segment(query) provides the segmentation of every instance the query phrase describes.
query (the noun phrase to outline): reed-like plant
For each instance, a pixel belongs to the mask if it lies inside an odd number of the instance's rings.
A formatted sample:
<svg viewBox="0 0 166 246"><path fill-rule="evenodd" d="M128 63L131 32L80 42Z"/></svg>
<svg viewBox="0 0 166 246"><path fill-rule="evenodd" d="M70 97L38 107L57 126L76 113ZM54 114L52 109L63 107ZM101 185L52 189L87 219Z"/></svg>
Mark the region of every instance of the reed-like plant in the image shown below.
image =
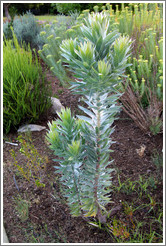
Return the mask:
<svg viewBox="0 0 166 246"><path fill-rule="evenodd" d="M75 118L71 116L70 109L64 110L59 114L60 119L49 124L50 129L47 135L47 139L51 143L51 147L55 152L56 155L63 159L57 160L60 164L56 167L61 175L61 180L65 187L65 194L73 216L89 217L94 216L102 223L106 222L106 205L110 203L111 181L111 173L112 171L110 157L110 147L113 142L110 138L111 133L115 130L111 126L120 107L115 104L120 95L116 90L116 87L119 83L119 77L123 76L126 67L128 66L127 61L129 54L131 42L128 38L120 36L116 30L113 31L108 18L104 13L96 13L85 18L83 24L78 29L79 36L75 39L64 40L61 45L61 49L64 62L74 74L75 79L72 83L71 89L76 93L82 94L87 107L79 107L85 114Z"/></svg>

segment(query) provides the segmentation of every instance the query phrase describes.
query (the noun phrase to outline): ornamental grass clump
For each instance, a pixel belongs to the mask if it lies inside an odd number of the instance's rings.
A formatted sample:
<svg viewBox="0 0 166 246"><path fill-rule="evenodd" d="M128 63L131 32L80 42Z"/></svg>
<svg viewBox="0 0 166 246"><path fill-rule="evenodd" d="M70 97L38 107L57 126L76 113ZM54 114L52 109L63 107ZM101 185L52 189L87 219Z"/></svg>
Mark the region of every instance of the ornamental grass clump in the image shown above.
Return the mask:
<svg viewBox="0 0 166 246"><path fill-rule="evenodd" d="M58 158L54 160L60 164L55 167L61 176L61 180L64 186L64 193L73 216L92 217L96 217L101 223L105 223L107 214L106 205L111 202L110 193L111 195L111 185L112 159L110 162L110 147L113 142L110 136L114 130L112 126L116 115L120 108L117 105L117 101L120 96L116 88L120 81L120 77L124 74L126 68L129 64L127 62L130 50L131 42L127 37L121 36L116 30L112 31L112 27L107 16L103 13L96 13L89 16L83 20L83 24L77 27L79 35L77 38L65 40L61 43L61 48L63 60L68 68L73 72L75 79L71 84L71 88L74 93L82 94L84 102L87 107L80 107L84 114L76 117L72 116L70 109L63 110L59 115L60 119L49 123L49 128L47 138L51 145L50 147Z"/></svg>
<svg viewBox="0 0 166 246"><path fill-rule="evenodd" d="M17 129L19 125L23 124L37 121L42 114L46 112L51 105L51 92L48 84L45 80L40 64L38 60L37 55L33 56L30 46L25 46L27 45L20 46L16 37L13 32L13 41L4 39L3 46L3 128L6 135L12 128Z"/></svg>

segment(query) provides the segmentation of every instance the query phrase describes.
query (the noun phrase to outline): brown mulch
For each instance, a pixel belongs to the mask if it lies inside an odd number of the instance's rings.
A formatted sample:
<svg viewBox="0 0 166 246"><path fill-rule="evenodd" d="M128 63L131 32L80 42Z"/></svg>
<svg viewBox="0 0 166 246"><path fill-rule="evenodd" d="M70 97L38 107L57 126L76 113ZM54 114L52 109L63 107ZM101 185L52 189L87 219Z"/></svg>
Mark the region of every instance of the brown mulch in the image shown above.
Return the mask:
<svg viewBox="0 0 166 246"><path fill-rule="evenodd" d="M16 152L18 162L23 160L23 156L20 152L20 143L17 147L4 142L7 141L17 143L16 140L18 134L14 132L9 134L4 141L3 159L4 167L3 181L4 207L4 224L10 243L59 243L112 243L112 239L106 231L100 230L88 224L80 218L71 217L69 210L64 200L61 195L60 187L56 174L54 174L54 167L55 163L53 160L55 157L49 148L45 138L46 134L46 130L39 132L33 132L32 137L34 145L42 156L48 156L48 161L44 180L46 185L45 188L35 188L32 184L25 180L19 175L14 174L19 190L17 188L13 176L14 167L12 165L13 160L10 154L11 148ZM144 134L125 113L121 112L119 119L115 121L115 130L111 139L117 142L112 145L113 152L110 157L114 159L114 166L120 173L121 181L131 178L133 180L139 179L139 175L151 175L156 173L156 168L151 160L155 150L161 153L162 149L163 139L162 133L155 136L149 136ZM52 84L53 93L58 95L63 106L71 108L72 112L76 113L78 110L79 95L75 96L69 90L59 86L59 82L51 73L47 72L47 78ZM28 219L24 222L21 221L15 207L15 199L20 194L23 199L30 202ZM47 127L47 122L58 117L49 111L38 123ZM132 200L131 196L113 194L112 197L115 206L120 204L120 200ZM158 190L155 195L158 199L162 200L162 190ZM114 185L118 185L117 176L114 172L113 179ZM144 144L146 149L141 157L139 151ZM158 188L162 189L162 184ZM140 220L142 215L140 213Z"/></svg>

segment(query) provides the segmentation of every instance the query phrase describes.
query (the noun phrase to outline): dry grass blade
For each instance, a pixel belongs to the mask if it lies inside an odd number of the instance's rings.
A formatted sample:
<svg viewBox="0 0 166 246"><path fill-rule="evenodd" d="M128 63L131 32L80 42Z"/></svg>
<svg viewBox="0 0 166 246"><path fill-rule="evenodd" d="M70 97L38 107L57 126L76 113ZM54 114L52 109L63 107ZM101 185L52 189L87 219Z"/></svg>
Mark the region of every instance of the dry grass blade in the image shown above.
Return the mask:
<svg viewBox="0 0 166 246"><path fill-rule="evenodd" d="M146 114L139 104L138 99L133 91L129 85L128 85L125 91L122 95L120 99L123 105L122 108L124 111L126 113L132 118L138 127L142 130L147 133L148 132L149 134L149 128L148 119Z"/></svg>
<svg viewBox="0 0 166 246"><path fill-rule="evenodd" d="M157 132L162 131L162 118L163 106L162 102L158 100L156 94L149 88L149 95L148 97L149 105L147 109L143 109L143 108L140 101L139 94L137 96L132 89L128 83L127 88L125 85L125 80L123 83L124 88L126 87L125 91L122 95L120 99L123 105L122 107L123 111L129 115L134 121L139 128L145 133L147 134L151 134L151 133L155 135L155 128L158 128Z"/></svg>

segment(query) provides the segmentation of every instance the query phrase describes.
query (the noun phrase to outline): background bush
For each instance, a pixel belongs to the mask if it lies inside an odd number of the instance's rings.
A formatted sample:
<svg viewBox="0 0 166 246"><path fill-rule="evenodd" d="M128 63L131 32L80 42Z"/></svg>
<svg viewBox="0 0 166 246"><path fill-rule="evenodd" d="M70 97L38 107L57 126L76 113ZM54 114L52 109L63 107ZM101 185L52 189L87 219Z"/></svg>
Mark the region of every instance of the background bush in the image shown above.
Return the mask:
<svg viewBox="0 0 166 246"><path fill-rule="evenodd" d="M20 124L30 122L34 122L39 119L40 115L46 111L51 105L50 100L50 95L49 88L47 84L45 84L44 75L43 77L41 67L38 61L37 56L33 57L32 52L29 46L25 48L20 46L19 45L15 35L14 37L14 41L8 40L10 41L5 40L3 44L3 122L4 132L7 133L13 128L17 128Z"/></svg>
<svg viewBox="0 0 166 246"><path fill-rule="evenodd" d="M55 20L52 24L48 24L44 26L43 30L40 34L41 37L44 43L45 43L44 46L40 46L39 54L41 57L50 68L55 75L59 80L62 85L65 86L66 84L70 79L66 71L65 66L64 67L61 60L60 49L60 45L63 39L71 38L74 35L75 38L75 33L70 30L71 26L75 24L75 20L74 16L70 16L58 15Z"/></svg>
<svg viewBox="0 0 166 246"><path fill-rule="evenodd" d="M78 10L82 11L86 9L90 9L90 11L93 11L93 7L96 5L98 5L100 7L100 11L103 5L105 6L105 3L65 3L58 3L56 6L56 3L34 3L30 2L32 3L12 3L8 4L8 10L10 15L16 15L20 14L22 15L26 13L26 11L30 11L29 10L35 15L52 14L59 14L57 13L63 14L68 13L68 9L72 11ZM114 9L117 4L120 6L122 5L119 3L113 3L112 5ZM5 17L5 11L3 7L3 12ZM62 12L63 9L66 12ZM61 12L58 12L58 8L59 10ZM72 7L70 6L74 6L74 8Z"/></svg>
<svg viewBox="0 0 166 246"><path fill-rule="evenodd" d="M11 28L13 25L13 20L9 22L9 21L4 22L3 25L3 33L6 39L12 39L13 37L12 33Z"/></svg>
<svg viewBox="0 0 166 246"><path fill-rule="evenodd" d="M124 80L121 90L125 92L121 98L124 110L144 132L149 133L156 134L162 131L163 94L163 13L163 8L162 4L154 3L146 3L134 4L132 3L125 7L123 3L121 12L117 4L115 12L111 5L107 4L107 13L118 27L120 33L130 36L134 42L133 43L133 50L130 62L133 65L127 69L128 78Z"/></svg>
<svg viewBox="0 0 166 246"><path fill-rule="evenodd" d="M70 11L74 11L72 12L76 11L74 10L81 11L81 4L77 3L56 3L56 8L59 13L64 14L69 14ZM52 7L55 5L51 4Z"/></svg>
<svg viewBox="0 0 166 246"><path fill-rule="evenodd" d="M69 12L75 12L75 11L79 12L80 10L80 12L84 10L88 9L93 12L94 6L98 6L98 10L101 11L104 7L105 9L106 4L104 3L51 3L51 6L53 10L58 12L58 13L67 15L71 13ZM115 5L117 4L112 4L113 8L115 8Z"/></svg>
<svg viewBox="0 0 166 246"><path fill-rule="evenodd" d="M8 5L8 9L10 16L19 15L23 15L28 11L30 10L33 14L38 15L44 14L48 14L50 13L51 5L50 3L34 3L30 2L32 3L14 3L6 4ZM3 11L5 17L5 9L3 4Z"/></svg>
<svg viewBox="0 0 166 246"><path fill-rule="evenodd" d="M44 44L40 36L40 32L42 27L38 24L34 15L33 15L29 12L28 11L25 15L19 16L15 16L15 18L11 21L13 22L7 22L3 24L3 28L4 34L7 39L11 39L12 37L12 33L10 29L10 26L13 26L13 29L19 43L21 45L22 42L24 42L27 44L29 43L31 47L32 48L36 48L41 45Z"/></svg>
<svg viewBox="0 0 166 246"><path fill-rule="evenodd" d="M93 11L93 7L97 5L99 7L99 11L103 9L101 8L107 4L100 2L102 3L66 3L68 4L62 3L57 3L59 4L53 3L34 3L30 2L32 3L12 3L8 4L8 9L9 13L11 16L16 15L22 15L26 13L26 11L30 11L29 10L35 15L52 14L59 14L57 13L63 14L67 13L66 14L70 13L68 11L69 8L69 11L73 11L78 10L82 11L88 9L91 11ZM120 10L121 8L121 3L111 3L113 9L116 9L116 5L118 5ZM73 4L78 4L77 5L75 5L75 8L74 8L70 6L74 6ZM5 11L3 7L3 12L5 17ZM127 3L123 4L126 6L129 4ZM61 11L59 12L58 13L58 8ZM62 12L63 9L66 12Z"/></svg>
<svg viewBox="0 0 166 246"><path fill-rule="evenodd" d="M20 45L21 43L21 41L25 41L26 44L30 43L31 47L35 47L39 45L41 41L40 36L41 27L38 24L34 16L29 12L26 13L26 14L22 16L18 16L14 18L13 23L13 29L19 43Z"/></svg>

